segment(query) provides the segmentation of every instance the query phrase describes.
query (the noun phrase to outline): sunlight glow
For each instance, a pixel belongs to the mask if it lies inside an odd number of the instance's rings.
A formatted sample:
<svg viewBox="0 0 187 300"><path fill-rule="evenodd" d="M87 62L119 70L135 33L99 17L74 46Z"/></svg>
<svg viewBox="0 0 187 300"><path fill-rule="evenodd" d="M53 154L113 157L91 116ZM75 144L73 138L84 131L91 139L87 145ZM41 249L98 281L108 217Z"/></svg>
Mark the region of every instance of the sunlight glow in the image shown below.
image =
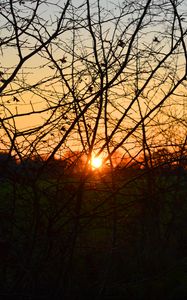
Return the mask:
<svg viewBox="0 0 187 300"><path fill-rule="evenodd" d="M96 169L101 167L102 165L102 158L98 157L92 157L91 161L91 165L93 169Z"/></svg>

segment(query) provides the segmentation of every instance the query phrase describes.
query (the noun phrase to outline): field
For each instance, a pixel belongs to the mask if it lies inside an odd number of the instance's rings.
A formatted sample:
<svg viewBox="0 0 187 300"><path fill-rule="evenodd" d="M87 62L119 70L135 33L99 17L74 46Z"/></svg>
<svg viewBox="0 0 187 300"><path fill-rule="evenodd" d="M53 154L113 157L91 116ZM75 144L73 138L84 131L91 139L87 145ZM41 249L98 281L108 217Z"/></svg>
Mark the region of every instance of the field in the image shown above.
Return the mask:
<svg viewBox="0 0 187 300"><path fill-rule="evenodd" d="M0 293L1 299L44 299L121 299L181 299L186 299L187 289L187 175L185 170L162 170L158 171L132 170L116 170L113 175L94 172L85 177L77 174L56 173L52 170L40 176L35 172L23 169L11 167L1 179L0 188Z"/></svg>

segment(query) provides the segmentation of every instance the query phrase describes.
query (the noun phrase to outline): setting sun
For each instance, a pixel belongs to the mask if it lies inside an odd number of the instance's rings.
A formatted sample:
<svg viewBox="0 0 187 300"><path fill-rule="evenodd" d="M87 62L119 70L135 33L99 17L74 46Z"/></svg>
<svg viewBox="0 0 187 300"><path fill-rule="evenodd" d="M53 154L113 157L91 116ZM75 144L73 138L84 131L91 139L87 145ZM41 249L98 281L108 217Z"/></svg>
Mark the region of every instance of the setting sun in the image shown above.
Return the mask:
<svg viewBox="0 0 187 300"><path fill-rule="evenodd" d="M91 162L92 168L96 169L101 167L102 165L102 158L98 157L92 157Z"/></svg>

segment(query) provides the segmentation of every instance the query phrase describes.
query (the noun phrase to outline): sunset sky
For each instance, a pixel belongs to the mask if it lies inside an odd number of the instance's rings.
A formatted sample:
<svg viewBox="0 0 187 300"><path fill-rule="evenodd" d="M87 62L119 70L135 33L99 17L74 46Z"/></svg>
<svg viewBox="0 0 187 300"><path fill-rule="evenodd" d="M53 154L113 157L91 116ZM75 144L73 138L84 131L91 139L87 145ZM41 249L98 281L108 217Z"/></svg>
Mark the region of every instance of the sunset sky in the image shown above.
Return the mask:
<svg viewBox="0 0 187 300"><path fill-rule="evenodd" d="M106 148L106 138L111 136L110 145L112 150L124 139L123 151L126 151L140 146L142 137L140 120L145 117L145 122L147 129L147 137L152 145L163 138L157 119L166 124L173 113L173 122L177 114L178 119L183 117L186 97L186 82L182 82L163 104L154 110L158 103L162 101L185 73L186 58L183 52L186 35L177 47L169 54L172 44L177 42L180 37L179 25L176 19L173 39L171 43L171 32L172 8L163 7L163 13L156 14L150 19L148 14L133 42L127 62L125 63L131 39L138 23L139 18L143 10L135 11L132 5L125 6L125 1L112 2L106 0L100 3L100 16L101 28L97 24L99 15L97 1L90 1L91 30L87 18L86 1L72 1L66 12L62 27L57 35L49 44L23 64L14 78L3 91L1 95L2 104L1 109L1 116L5 121L7 129L12 135L16 132L27 142L33 135L32 127L37 129L35 133L48 149L53 149L64 136L64 147L70 146L83 148L91 147L93 140L96 148ZM17 31L12 28L11 22L12 16L8 21L2 16L3 36L5 43L1 48L1 84L10 77L20 62L20 51L23 59L48 39L56 29L56 21L63 9L66 1L54 1L49 5L41 4L38 13L40 20L30 24L27 28L35 3L28 1L20 5L16 0L14 6L15 18L18 23ZM180 24L185 32L186 26L187 4L185 0L179 9L182 19ZM150 4L150 12L159 11L159 7ZM5 16L9 8L9 4L5 5L3 12ZM21 35L16 40L16 32ZM22 34L20 25L25 28ZM93 32L94 33L96 46L94 46ZM119 71L124 63L125 68ZM109 81L111 85L105 89ZM39 128L41 124L45 124L43 128ZM14 36L13 41L7 41ZM77 122L72 125L77 117ZM118 76L113 80L118 72Z"/></svg>

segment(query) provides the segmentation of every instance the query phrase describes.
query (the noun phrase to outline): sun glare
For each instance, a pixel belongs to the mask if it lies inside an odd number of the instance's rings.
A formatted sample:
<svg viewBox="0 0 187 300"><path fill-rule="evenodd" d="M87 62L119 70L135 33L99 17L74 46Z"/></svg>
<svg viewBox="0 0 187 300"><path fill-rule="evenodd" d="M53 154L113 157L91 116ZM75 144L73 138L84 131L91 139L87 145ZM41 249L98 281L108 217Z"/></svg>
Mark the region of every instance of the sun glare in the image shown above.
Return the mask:
<svg viewBox="0 0 187 300"><path fill-rule="evenodd" d="M91 161L91 165L93 169L96 169L101 167L102 165L102 158L98 157L92 157Z"/></svg>

